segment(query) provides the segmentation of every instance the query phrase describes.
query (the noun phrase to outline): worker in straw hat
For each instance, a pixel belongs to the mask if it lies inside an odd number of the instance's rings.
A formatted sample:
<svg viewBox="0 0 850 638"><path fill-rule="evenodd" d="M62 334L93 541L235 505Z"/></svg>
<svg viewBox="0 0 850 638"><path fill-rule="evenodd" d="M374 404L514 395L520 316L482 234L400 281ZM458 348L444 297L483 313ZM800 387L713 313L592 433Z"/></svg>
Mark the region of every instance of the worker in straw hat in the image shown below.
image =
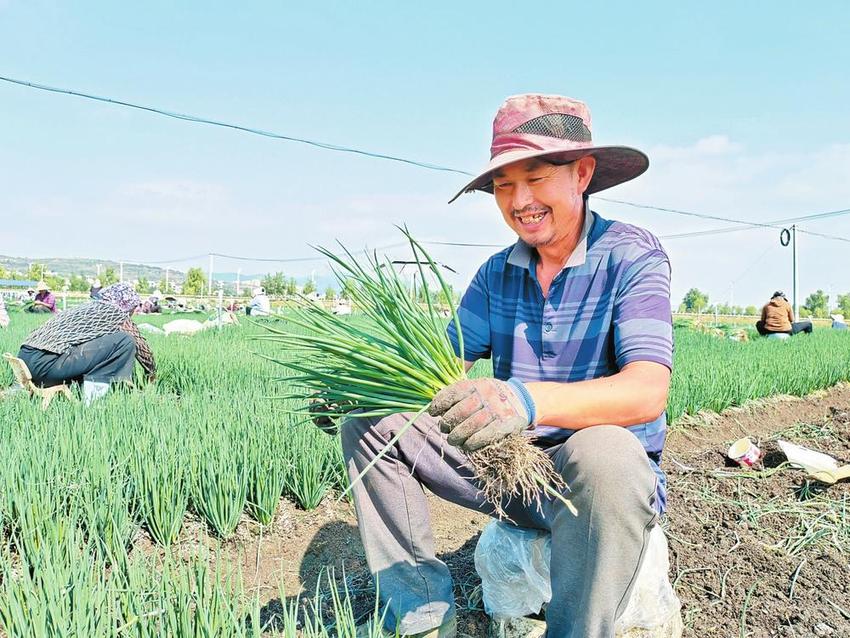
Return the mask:
<svg viewBox="0 0 850 638"><path fill-rule="evenodd" d="M40 313L56 313L56 302L55 295L49 289L48 285L43 281L39 281L35 287L37 292L32 302L25 310L29 312Z"/></svg>
<svg viewBox="0 0 850 638"><path fill-rule="evenodd" d="M515 524L552 532L551 598L546 614L548 638L613 636L616 618L623 612L647 545L648 531L666 507L666 479L660 467L666 428L665 410L672 367L672 333L669 259L657 238L642 228L604 218L589 208L587 196L633 179L648 169L648 157L631 147L597 145L591 140L591 113L583 102L562 96L533 94L508 97L494 118L490 163L451 199L471 190L492 193L504 222L517 234L516 243L490 257L477 271L459 306L465 352L460 353L453 323L448 334L468 369L477 359L492 358L494 377L460 381L437 394L424 418L418 419L353 489L362 542L386 609L386 630L408 636L454 637L456 627L452 581L447 566L436 557L424 487L448 500L474 510L494 513L464 467L465 455L514 433L527 433L545 450L570 489L566 493L579 513L573 516L561 501L544 497L541 510L514 500L503 506ZM344 454L350 476L357 476L408 420L404 414L379 419L351 416L341 423Z"/></svg>

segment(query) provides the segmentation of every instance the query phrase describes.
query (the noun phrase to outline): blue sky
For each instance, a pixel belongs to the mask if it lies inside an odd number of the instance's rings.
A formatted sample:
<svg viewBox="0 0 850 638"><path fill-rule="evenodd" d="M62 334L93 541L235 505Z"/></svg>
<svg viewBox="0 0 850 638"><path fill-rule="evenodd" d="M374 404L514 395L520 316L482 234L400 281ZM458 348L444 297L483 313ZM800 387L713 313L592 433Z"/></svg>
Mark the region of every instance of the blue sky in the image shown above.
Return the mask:
<svg viewBox="0 0 850 638"><path fill-rule="evenodd" d="M0 0L0 74L309 138L470 170L486 162L492 114L507 95L529 91L561 93L584 99L593 111L595 141L634 145L650 154L651 170L639 179L601 194L612 198L759 221L850 207L850 50L846 38L850 4L819 1L816 13L797 2L637 3L428 3L245 3L241 7L211 9L209 3L70 3ZM513 240L489 195L471 195L448 207L446 201L464 181L461 176L311 148L0 83L0 188L3 216L0 253L31 256L86 256L133 261L160 261L211 252L284 258L311 255L307 244L381 245L398 240L393 224L406 223L420 238L507 244ZM675 300L693 285L708 291L713 300L757 304L776 288L791 288L790 251L778 248L777 232L758 230L707 238L664 241L673 262ZM850 292L847 243L804 236L800 244L800 289ZM725 225L597 201L593 207L606 216L637 223L662 236ZM491 250L435 248L435 256L457 268L462 285ZM811 230L850 237L850 215L805 226ZM261 271L257 265L219 260L217 270ZM322 267L318 263L279 266L296 277Z"/></svg>

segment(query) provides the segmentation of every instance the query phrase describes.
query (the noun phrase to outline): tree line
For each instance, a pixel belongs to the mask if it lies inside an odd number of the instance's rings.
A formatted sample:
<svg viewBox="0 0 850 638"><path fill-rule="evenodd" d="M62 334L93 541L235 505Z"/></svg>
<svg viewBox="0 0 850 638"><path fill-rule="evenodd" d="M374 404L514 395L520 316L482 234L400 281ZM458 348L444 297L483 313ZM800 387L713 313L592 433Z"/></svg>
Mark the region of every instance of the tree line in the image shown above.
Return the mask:
<svg viewBox="0 0 850 638"><path fill-rule="evenodd" d="M751 305L744 307L722 303L710 304L709 295L696 288L691 288L687 292L678 308L679 312L704 313L730 315L759 315L762 308ZM807 296L804 303L800 308L800 317L826 318L833 313L839 313L850 319L850 292L843 294L838 294L834 303L830 304L830 296L822 290L818 289Z"/></svg>

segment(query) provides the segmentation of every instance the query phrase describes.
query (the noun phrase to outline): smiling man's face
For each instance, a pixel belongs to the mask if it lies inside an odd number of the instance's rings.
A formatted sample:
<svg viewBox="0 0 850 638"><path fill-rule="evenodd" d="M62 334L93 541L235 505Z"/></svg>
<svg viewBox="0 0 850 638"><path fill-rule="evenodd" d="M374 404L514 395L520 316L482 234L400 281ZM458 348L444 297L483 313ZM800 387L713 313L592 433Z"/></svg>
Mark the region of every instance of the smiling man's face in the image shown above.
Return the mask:
<svg viewBox="0 0 850 638"><path fill-rule="evenodd" d="M573 234L576 224L580 225L583 218L583 193L589 183L595 167L595 159L591 156L586 156L569 164L555 165L536 159L514 162L493 173L493 186L496 200L506 222L524 242L534 247L550 246L567 239Z"/></svg>

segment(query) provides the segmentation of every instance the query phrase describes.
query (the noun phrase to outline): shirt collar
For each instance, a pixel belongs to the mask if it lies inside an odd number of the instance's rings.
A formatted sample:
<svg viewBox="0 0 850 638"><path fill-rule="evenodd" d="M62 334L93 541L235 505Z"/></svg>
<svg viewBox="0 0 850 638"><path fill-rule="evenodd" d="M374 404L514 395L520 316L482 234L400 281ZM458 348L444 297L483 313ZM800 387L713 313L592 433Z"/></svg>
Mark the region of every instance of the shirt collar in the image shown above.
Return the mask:
<svg viewBox="0 0 850 638"><path fill-rule="evenodd" d="M588 236L593 222L593 214L586 201L583 226L580 234L579 241L567 260L563 268L579 266L584 264L586 260ZM530 268L532 259L537 251L521 239L518 239L507 260L508 264L522 268Z"/></svg>

